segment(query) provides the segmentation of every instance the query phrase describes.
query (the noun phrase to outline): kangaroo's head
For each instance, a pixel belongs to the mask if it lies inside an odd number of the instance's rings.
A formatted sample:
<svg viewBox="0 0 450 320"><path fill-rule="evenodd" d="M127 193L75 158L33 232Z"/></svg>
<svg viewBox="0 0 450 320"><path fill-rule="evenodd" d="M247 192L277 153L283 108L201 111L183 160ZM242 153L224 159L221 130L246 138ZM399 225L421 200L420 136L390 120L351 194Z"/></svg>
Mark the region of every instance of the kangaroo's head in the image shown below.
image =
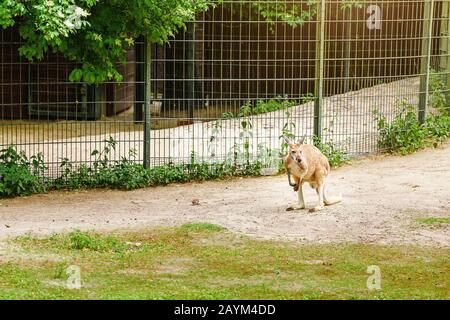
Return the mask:
<svg viewBox="0 0 450 320"><path fill-rule="evenodd" d="M296 143L289 139L288 137L284 136L283 137L285 141L288 145L289 146L288 155L294 161L298 164L302 164L303 163L305 159L304 158L303 152L301 149L301 147L305 141L306 135L305 136L296 142Z"/></svg>

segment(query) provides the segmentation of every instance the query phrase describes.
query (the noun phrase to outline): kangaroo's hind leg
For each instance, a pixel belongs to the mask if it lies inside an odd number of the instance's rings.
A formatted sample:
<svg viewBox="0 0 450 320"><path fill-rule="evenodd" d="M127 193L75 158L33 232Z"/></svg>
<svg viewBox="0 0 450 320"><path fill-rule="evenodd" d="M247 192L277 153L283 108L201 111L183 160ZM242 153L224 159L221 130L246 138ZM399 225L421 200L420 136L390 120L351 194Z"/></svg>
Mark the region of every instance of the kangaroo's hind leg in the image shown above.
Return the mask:
<svg viewBox="0 0 450 320"><path fill-rule="evenodd" d="M303 192L303 182L301 181L299 181L298 190L298 201L299 209L303 209L305 208L305 204Z"/></svg>
<svg viewBox="0 0 450 320"><path fill-rule="evenodd" d="M316 187L316 191L318 195L319 201L318 205L310 210L310 212L315 212L320 211L324 209L324 185L325 184L321 183Z"/></svg>

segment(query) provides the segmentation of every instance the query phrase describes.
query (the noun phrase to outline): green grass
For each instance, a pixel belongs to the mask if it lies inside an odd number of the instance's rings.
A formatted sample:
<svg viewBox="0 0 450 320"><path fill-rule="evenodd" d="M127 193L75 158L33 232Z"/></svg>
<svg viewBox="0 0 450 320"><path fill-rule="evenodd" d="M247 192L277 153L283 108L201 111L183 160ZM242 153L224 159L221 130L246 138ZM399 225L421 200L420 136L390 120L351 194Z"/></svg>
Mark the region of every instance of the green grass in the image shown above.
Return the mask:
<svg viewBox="0 0 450 320"><path fill-rule="evenodd" d="M147 229L132 232L120 231L109 234L76 231L68 234L57 234L40 240L31 236L10 240L0 262L0 299L237 299L448 299L449 281L448 277L449 251L442 248L409 246L388 246L364 244L314 244L260 241L231 233L221 227L205 223L191 223L180 227ZM366 271L369 265L378 265L381 270L382 291L369 291L366 286L368 275ZM81 267L82 289L69 289L64 286L67 277L66 270L71 264Z"/></svg>
<svg viewBox="0 0 450 320"><path fill-rule="evenodd" d="M440 225L449 224L450 222L450 218L444 217L430 217L428 218L420 218L415 221L419 222L420 224L431 225Z"/></svg>
<svg viewBox="0 0 450 320"><path fill-rule="evenodd" d="M92 235L79 231L75 231L70 233L67 237L63 236L53 236L54 241L60 241L64 247L65 246L69 249L82 250L86 250L108 252L119 252L124 251L127 249L126 245L115 237L111 236Z"/></svg>
<svg viewBox="0 0 450 320"><path fill-rule="evenodd" d="M224 230L224 228L220 226L214 224L208 223L188 223L181 226L181 229L189 231L195 231L199 232L206 231L211 231L215 232Z"/></svg>

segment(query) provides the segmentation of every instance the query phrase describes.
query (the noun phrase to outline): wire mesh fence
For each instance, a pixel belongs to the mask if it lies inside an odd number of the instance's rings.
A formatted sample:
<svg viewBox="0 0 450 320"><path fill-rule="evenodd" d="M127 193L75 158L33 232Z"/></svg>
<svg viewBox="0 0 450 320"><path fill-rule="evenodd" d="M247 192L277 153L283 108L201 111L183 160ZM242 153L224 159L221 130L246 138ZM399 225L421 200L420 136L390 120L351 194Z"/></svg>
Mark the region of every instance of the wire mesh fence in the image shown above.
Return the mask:
<svg viewBox="0 0 450 320"><path fill-rule="evenodd" d="M64 158L79 164L91 164L94 159L92 152L103 148L110 138L116 142L115 149L110 155L111 161L130 156L134 161L152 166L174 162L205 161L211 163L228 161L238 165L256 159L267 167L276 166L282 147L281 134L298 137L306 135L309 143L316 135L323 142L352 155L360 155L381 151L376 116L381 113L390 122L406 104L411 106L420 118L433 109L436 99L448 106L448 90L450 83L449 0L382 1L322 0L263 1L225 0L209 10L201 13L165 45L150 44L141 39L136 40L134 48L128 52L126 63L118 65L124 81L93 86L68 81L68 74L76 65L57 54L47 54L42 61L30 62L21 57L18 51L21 41L17 28L0 30L0 62L1 84L0 119L0 147L14 145L29 155L42 152L50 173L56 176Z"/></svg>

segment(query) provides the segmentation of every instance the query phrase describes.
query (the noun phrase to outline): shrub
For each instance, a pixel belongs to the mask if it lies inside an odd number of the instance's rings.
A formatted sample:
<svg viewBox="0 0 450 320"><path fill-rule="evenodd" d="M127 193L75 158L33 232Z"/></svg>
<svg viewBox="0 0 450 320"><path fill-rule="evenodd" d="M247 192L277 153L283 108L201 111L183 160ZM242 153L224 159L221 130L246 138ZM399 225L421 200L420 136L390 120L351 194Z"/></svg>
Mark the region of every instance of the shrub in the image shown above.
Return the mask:
<svg viewBox="0 0 450 320"><path fill-rule="evenodd" d="M386 119L385 116L380 115L377 119L379 134L379 138L378 143L380 148L388 152L392 153L409 154L423 147L426 136L426 132L422 128L417 119L417 115L413 111L404 109L398 114L390 124Z"/></svg>
<svg viewBox="0 0 450 320"><path fill-rule="evenodd" d="M445 114L440 115L428 116L424 124L424 128L429 138L431 137L432 142L435 147L439 144L447 140L450 136L450 116Z"/></svg>
<svg viewBox="0 0 450 320"><path fill-rule="evenodd" d="M388 152L392 153L396 153L404 155L414 152L428 145L436 146L440 143L444 142L450 135L450 116L442 113L429 115L423 124L418 121L416 113L413 111L415 107L402 102L402 107L391 123L386 120L386 117L378 112L375 113L375 118L377 122L379 134L379 138L378 143L379 147Z"/></svg>
<svg viewBox="0 0 450 320"><path fill-rule="evenodd" d="M42 154L38 154L29 158L22 152L18 153L14 147L11 146L0 151L0 197L26 196L35 193L44 192L47 188L47 182L43 177L43 173L45 169Z"/></svg>
<svg viewBox="0 0 450 320"><path fill-rule="evenodd" d="M54 181L53 187L57 189L103 188L123 189L128 190L151 186L166 185L172 183L183 183L191 181L198 181L216 179L231 176L251 176L260 175L260 171L262 167L262 163L259 160L254 163L246 163L240 166L227 161L216 163L197 162L195 156L191 154L191 161L187 163L176 164L170 163L160 166L146 169L141 165L125 157L118 161L110 161L108 157L109 153L115 148L116 142L111 138L105 141L105 147L101 152L94 150L91 155L96 158L90 167L83 165L75 167L72 162L67 159L63 159L61 166L62 171L61 176ZM135 157L135 151L130 151L129 158Z"/></svg>
<svg viewBox="0 0 450 320"><path fill-rule="evenodd" d="M440 73L433 69L430 70L429 89L429 100L428 102L430 107L437 111L441 115L450 115L450 107L447 102L446 95L446 73Z"/></svg>
<svg viewBox="0 0 450 320"><path fill-rule="evenodd" d="M313 143L328 159L331 167L340 167L343 163L348 162L351 158L349 154L344 150L338 147L331 141L324 143L319 137L315 136L313 138Z"/></svg>

